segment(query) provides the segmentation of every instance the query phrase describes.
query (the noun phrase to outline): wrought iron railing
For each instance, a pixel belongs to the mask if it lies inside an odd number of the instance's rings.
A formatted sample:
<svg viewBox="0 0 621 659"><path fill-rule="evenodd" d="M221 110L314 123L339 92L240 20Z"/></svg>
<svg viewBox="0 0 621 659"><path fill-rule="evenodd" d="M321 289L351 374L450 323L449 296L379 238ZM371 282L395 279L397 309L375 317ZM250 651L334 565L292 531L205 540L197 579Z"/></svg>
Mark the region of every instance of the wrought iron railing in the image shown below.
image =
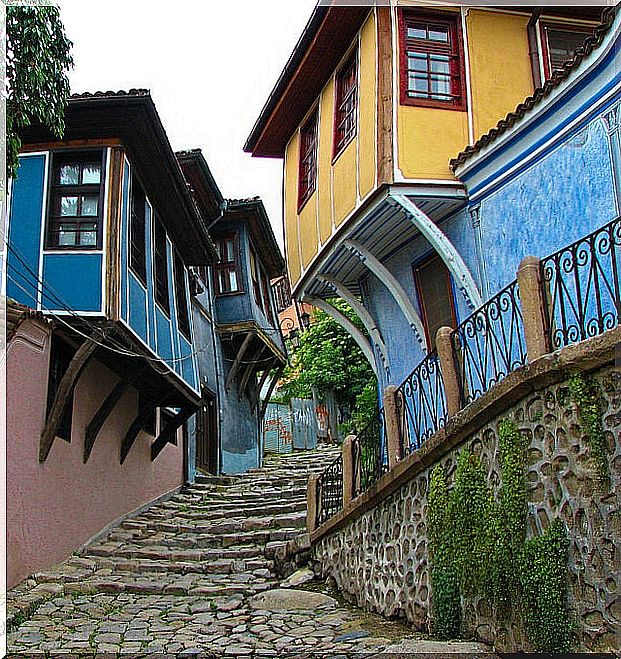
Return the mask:
<svg viewBox="0 0 621 659"><path fill-rule="evenodd" d="M277 314L279 314L292 306L293 300L291 295L290 284L289 280L287 276L283 276L271 284L272 291Z"/></svg>
<svg viewBox="0 0 621 659"><path fill-rule="evenodd" d="M371 487L382 475L388 471L388 465L384 425L384 411L383 409L356 435L353 445L353 457L354 471L353 496L357 496Z"/></svg>
<svg viewBox="0 0 621 659"><path fill-rule="evenodd" d="M522 312L520 307L517 281L514 280L465 320L451 335L458 365L462 407L476 399L518 367L525 365L527 361Z"/></svg>
<svg viewBox="0 0 621 659"><path fill-rule="evenodd" d="M319 477L317 481L317 499L318 504L317 517L317 526L322 524L337 513L343 508L343 461L342 454L339 455L324 471Z"/></svg>
<svg viewBox="0 0 621 659"><path fill-rule="evenodd" d="M400 386L397 390L396 397L401 443L402 458L418 449L426 440L445 424L447 416L446 400L440 362L435 348L418 365Z"/></svg>
<svg viewBox="0 0 621 659"><path fill-rule="evenodd" d="M604 227L549 256L541 261L541 276L549 298L547 308L551 349L556 349L600 334L621 324L621 295L620 291L621 259L621 218L617 218Z"/></svg>

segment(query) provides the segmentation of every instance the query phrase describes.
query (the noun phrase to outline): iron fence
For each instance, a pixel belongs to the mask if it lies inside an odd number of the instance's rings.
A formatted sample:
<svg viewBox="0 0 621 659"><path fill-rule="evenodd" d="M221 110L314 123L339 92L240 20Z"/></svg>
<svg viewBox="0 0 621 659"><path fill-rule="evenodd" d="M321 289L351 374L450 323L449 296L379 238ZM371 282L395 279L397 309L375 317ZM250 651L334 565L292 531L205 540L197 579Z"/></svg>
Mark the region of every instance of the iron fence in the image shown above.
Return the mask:
<svg viewBox="0 0 621 659"><path fill-rule="evenodd" d="M377 416L370 421L361 432L357 434L353 444L353 455L354 471L353 496L357 496L371 487L382 475L388 471L388 463L384 427L385 429L383 408Z"/></svg>
<svg viewBox="0 0 621 659"><path fill-rule="evenodd" d="M617 218L605 226L551 255L541 261L541 276L548 295L547 311L550 343L553 350L600 334L621 324L621 304L620 281L621 257L621 218Z"/></svg>
<svg viewBox="0 0 621 659"><path fill-rule="evenodd" d="M465 320L452 334L452 340L459 369L461 404L464 406L476 399L518 367L525 365L527 361L522 312L520 307L517 281L514 280Z"/></svg>
<svg viewBox="0 0 621 659"><path fill-rule="evenodd" d="M400 386L397 390L397 407L399 418L401 443L401 453L403 457L418 449L425 441L439 429L445 425L447 414L443 377L437 352L434 348L418 365Z"/></svg>
<svg viewBox="0 0 621 659"><path fill-rule="evenodd" d="M317 502L319 503L317 513L317 526L321 525L337 513L343 508L343 463L342 454L339 454L337 458L329 465L319 477L317 481Z"/></svg>

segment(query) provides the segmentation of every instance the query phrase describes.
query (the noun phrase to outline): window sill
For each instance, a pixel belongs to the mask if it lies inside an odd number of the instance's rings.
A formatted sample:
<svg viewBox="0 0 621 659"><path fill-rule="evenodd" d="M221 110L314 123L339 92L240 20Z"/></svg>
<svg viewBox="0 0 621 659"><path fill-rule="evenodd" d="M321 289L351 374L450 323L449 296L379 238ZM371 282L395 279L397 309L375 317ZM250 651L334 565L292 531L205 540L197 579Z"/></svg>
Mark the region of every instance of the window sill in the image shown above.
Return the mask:
<svg viewBox="0 0 621 659"><path fill-rule="evenodd" d="M245 291L241 290L239 291L223 292L215 293L216 298L217 297L229 297L241 295L245 294Z"/></svg>
<svg viewBox="0 0 621 659"><path fill-rule="evenodd" d="M412 107L420 107L436 109L449 110L461 112L467 112L467 106L465 102L456 103L445 101L425 99L414 99L402 95L400 102L401 105Z"/></svg>

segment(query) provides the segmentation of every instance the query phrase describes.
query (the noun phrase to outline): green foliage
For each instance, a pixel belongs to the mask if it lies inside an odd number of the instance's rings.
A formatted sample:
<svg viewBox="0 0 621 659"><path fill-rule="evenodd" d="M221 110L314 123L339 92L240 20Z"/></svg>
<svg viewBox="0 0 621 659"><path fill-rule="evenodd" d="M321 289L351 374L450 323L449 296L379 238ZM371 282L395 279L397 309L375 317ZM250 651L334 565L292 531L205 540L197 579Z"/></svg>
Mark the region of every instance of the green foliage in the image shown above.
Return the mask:
<svg viewBox="0 0 621 659"><path fill-rule="evenodd" d="M588 378L582 373L574 373L569 380L569 388L570 394L578 409L579 419L588 437L591 453L596 462L598 477L601 484L606 486L609 482L608 448L604 433L602 414L602 395L598 384L593 380Z"/></svg>
<svg viewBox="0 0 621 659"><path fill-rule="evenodd" d="M573 631L573 625L566 608L567 592L567 567L569 542L566 529L561 520L555 519L543 535L530 539L525 543L521 562L522 604L529 637L539 651L550 653L569 653Z"/></svg>
<svg viewBox="0 0 621 659"><path fill-rule="evenodd" d="M58 8L50 6L33 7L21 6L8 6L6 15L7 47L6 68L8 91L6 105L7 177L14 177L18 166L18 153L21 146L19 131L38 121L46 127L57 137L62 137L64 129L64 112L69 90L69 83L65 72L74 65L70 52L72 44L66 37L60 18Z"/></svg>
<svg viewBox="0 0 621 659"><path fill-rule="evenodd" d="M292 397L311 398L314 387L320 394L330 390L334 390L337 401L353 410L356 427L368 420L377 409L377 385L373 371L354 339L333 319L323 311L317 310L314 314L310 327L300 335L300 345L292 355L291 365L286 368L280 381L278 394L280 400L287 401ZM364 332L362 324L351 308L341 300L336 299L329 302L346 315Z"/></svg>
<svg viewBox="0 0 621 659"><path fill-rule="evenodd" d="M566 651L570 644L572 626L567 608L567 534L562 522L556 519L543 536L526 541L527 504L525 471L526 461L524 440L514 423L505 419L499 426L499 454L501 470L500 500L495 500L485 472L478 458L465 449L459 454L453 490L449 492L444 471L441 466L435 466L430 479L427 514L432 595L432 626L434 634L440 638L454 638L460 635L462 620L462 599L483 596L489 601L499 618L506 617L516 605L525 620L529 637L538 650L548 652Z"/></svg>

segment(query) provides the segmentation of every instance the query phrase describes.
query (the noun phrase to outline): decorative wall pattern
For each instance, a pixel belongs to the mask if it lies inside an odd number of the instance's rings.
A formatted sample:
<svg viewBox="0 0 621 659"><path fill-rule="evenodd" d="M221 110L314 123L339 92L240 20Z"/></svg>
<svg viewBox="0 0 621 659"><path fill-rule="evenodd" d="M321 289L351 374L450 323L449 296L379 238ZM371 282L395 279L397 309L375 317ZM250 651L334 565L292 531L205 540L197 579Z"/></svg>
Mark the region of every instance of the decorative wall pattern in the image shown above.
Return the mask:
<svg viewBox="0 0 621 659"><path fill-rule="evenodd" d="M621 371L610 366L599 370L593 375L603 394L603 423L609 448L610 488L598 485L596 465L566 381L529 395L443 457L441 462L452 480L459 451L466 448L479 457L496 492L500 481L500 468L497 457L498 425L503 418L512 418L528 441L527 462L527 482L529 506L528 538L541 533L558 516L566 523L570 539L569 560L569 578L570 608L577 621L580 649L601 651L621 647L621 505ZM333 577L345 596L359 606L390 616L404 616L418 629L427 629L429 624L430 594L426 539L427 488L434 464L420 472L376 507L318 542L314 548L314 555L321 565L323 575ZM464 603L465 628L505 653L529 648L519 619L497 620L487 601L479 600Z"/></svg>

